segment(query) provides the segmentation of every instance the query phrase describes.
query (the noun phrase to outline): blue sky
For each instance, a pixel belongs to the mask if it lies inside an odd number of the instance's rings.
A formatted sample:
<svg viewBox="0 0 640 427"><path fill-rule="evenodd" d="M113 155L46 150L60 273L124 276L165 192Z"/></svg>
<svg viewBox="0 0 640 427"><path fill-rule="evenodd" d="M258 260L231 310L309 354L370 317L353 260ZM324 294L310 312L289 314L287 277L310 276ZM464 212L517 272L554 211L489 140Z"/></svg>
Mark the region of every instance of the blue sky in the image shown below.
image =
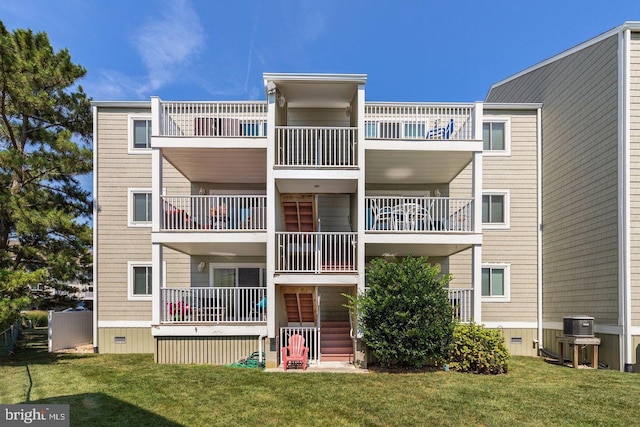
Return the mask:
<svg viewBox="0 0 640 427"><path fill-rule="evenodd" d="M491 84L629 20L640 20L640 0L603 1L583 0L494 1L460 0L455 2L426 0L420 1L280 0L272 1L248 0L216 1L194 0L5 0L0 3L0 18L8 29L25 28L47 32L54 49L67 48L75 62L88 69L87 77L80 83L94 100L148 100L153 94L167 100L231 100L264 99L262 72L299 72L364 73L368 75L366 98L371 101L474 101L483 100Z"/></svg>

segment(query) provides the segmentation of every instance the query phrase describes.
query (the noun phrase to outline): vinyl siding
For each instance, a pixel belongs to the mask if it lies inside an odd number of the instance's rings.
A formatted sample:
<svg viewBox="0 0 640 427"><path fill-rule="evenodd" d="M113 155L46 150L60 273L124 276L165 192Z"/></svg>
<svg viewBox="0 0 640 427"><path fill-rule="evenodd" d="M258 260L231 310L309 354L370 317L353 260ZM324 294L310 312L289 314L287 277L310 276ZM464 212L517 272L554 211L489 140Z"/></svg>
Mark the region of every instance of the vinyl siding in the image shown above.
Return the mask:
<svg viewBox="0 0 640 427"><path fill-rule="evenodd" d="M128 154L128 113L144 113L148 111L99 108L98 113L98 167L97 171L98 187L95 197L98 204L98 242L97 246L98 260L97 285L98 313L100 320L120 320L135 321L151 319L151 301L128 301L128 261L151 261L151 252L150 227L128 227L128 188L151 188L151 154ZM168 286L190 286L190 272L189 257L169 249L164 249L167 282ZM190 184L172 166L165 162L164 167L164 186L167 194L190 194Z"/></svg>
<svg viewBox="0 0 640 427"><path fill-rule="evenodd" d="M630 150L630 194L631 214L630 223L631 271L632 325L636 326L640 325L640 33L632 33L630 59L631 68L630 73L630 115L631 119L629 140Z"/></svg>
<svg viewBox="0 0 640 427"><path fill-rule="evenodd" d="M236 337L229 337L156 337L155 359L156 363L205 364L211 364L215 365L230 364L249 357L252 353L259 350L259 337L240 336ZM263 344L263 351L267 347Z"/></svg>
<svg viewBox="0 0 640 427"><path fill-rule="evenodd" d="M505 263L510 265L510 302L482 302L482 321L513 321L532 322L537 320L537 212L536 203L537 179L536 163L537 149L537 110L524 111L486 110L483 115L487 119L497 116L510 118L511 128L511 156L483 156L483 189L494 190L508 190L510 207L510 228L503 230L483 229L482 263ZM471 282L471 249L450 257L450 268L454 278L450 287L469 287ZM471 185L471 165L450 185L450 191L455 197Z"/></svg>
<svg viewBox="0 0 640 427"><path fill-rule="evenodd" d="M493 88L487 98L487 102L540 102L544 104L542 111L543 135L543 279L544 286L543 317L545 321L560 321L563 316L575 314L586 314L594 316L598 324L618 324L617 183L617 136L618 98L617 35L602 41Z"/></svg>
<svg viewBox="0 0 640 427"><path fill-rule="evenodd" d="M149 328L100 328L98 333L99 343L98 353L117 353L121 354L128 353L154 353L154 339ZM115 343L115 337L124 337L126 343Z"/></svg>
<svg viewBox="0 0 640 427"><path fill-rule="evenodd" d="M534 342L537 338L537 329L533 328L517 329L511 329L501 328L500 330L505 340L505 343L511 356L537 356L537 350ZM520 339L520 344L516 341Z"/></svg>

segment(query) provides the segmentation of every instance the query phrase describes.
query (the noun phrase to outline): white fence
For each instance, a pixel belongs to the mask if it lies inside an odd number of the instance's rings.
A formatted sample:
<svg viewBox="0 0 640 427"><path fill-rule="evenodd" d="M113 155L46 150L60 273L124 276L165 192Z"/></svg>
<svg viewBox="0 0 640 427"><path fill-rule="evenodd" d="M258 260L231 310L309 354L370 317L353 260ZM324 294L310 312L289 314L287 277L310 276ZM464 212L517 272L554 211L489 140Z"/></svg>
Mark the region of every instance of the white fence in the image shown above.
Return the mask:
<svg viewBox="0 0 640 427"><path fill-rule="evenodd" d="M319 328L313 327L280 327L280 348L286 347L288 345L288 341L291 336L297 334L305 338L305 346L309 348L308 357L308 363L316 363L320 361L320 333ZM278 357L281 357L280 353Z"/></svg>
<svg viewBox="0 0 640 427"><path fill-rule="evenodd" d="M394 231L405 232L409 231L422 232L473 232L473 198L425 197L389 197L365 196L366 208L366 231Z"/></svg>
<svg viewBox="0 0 640 427"><path fill-rule="evenodd" d="M266 123L267 117L267 102L167 102L163 101L160 105L160 136L211 137L266 137L267 127Z"/></svg>
<svg viewBox="0 0 640 427"><path fill-rule="evenodd" d="M266 231L266 195L231 195L227 196L191 195L189 196L161 196L163 201L162 230L199 231Z"/></svg>
<svg viewBox="0 0 640 427"><path fill-rule="evenodd" d="M276 243L279 253L276 262L276 272L306 272L319 273L342 272L357 272L356 257L356 246L357 233L349 232L276 232Z"/></svg>
<svg viewBox="0 0 640 427"><path fill-rule="evenodd" d="M71 348L91 343L93 336L93 313L90 311L59 312L49 311L48 316L48 351L51 352L67 348Z"/></svg>
<svg viewBox="0 0 640 427"><path fill-rule="evenodd" d="M357 128L351 127L334 128L330 127L299 127L288 126L286 127L276 127L276 166L317 167L336 167L357 166L356 146L357 138Z"/></svg>
<svg viewBox="0 0 640 427"><path fill-rule="evenodd" d="M365 138L369 139L440 140L454 139L459 140L474 140L474 129L473 125L474 107L470 105L439 105L366 103L365 108Z"/></svg>
<svg viewBox="0 0 640 427"><path fill-rule="evenodd" d="M161 288L161 322L166 323L182 323L199 322L232 323L264 322L266 318L266 287L245 288L225 287L215 287L197 288Z"/></svg>

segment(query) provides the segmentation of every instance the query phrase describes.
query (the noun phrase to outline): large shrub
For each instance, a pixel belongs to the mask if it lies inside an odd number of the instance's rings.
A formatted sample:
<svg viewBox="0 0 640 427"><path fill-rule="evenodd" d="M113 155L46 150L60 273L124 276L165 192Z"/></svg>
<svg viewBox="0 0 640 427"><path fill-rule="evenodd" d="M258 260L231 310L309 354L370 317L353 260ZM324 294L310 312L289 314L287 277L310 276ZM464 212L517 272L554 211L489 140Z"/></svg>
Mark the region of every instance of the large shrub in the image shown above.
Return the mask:
<svg viewBox="0 0 640 427"><path fill-rule="evenodd" d="M469 323L461 323L456 325L453 335L453 341L451 347L449 368L461 372L469 372L481 374L500 374L508 372L508 363L510 356L504 338L499 330L486 328L482 325L473 322Z"/></svg>
<svg viewBox="0 0 640 427"><path fill-rule="evenodd" d="M450 280L450 275L440 275L440 265L429 265L424 257L416 258L409 256L398 262L391 262L381 259L376 259L371 262L367 275L369 289L365 294L351 300L351 307L358 312L364 342L371 349L376 360L381 366L390 368L409 367L419 368L432 364L439 365L446 360L453 333L452 310L445 287Z"/></svg>

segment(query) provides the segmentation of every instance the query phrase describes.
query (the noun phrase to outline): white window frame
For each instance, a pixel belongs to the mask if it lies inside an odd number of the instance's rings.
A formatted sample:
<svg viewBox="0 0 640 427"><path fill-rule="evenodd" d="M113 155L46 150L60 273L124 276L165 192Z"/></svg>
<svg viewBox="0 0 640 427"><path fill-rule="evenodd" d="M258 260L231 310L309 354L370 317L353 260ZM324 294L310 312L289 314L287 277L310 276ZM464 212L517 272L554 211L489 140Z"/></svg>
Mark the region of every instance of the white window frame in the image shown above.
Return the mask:
<svg viewBox="0 0 640 427"><path fill-rule="evenodd" d="M491 196L496 195L504 197L504 223L482 223L482 228L486 230L503 230L510 229L510 190L502 189L497 189L493 190L483 190L482 195L485 196Z"/></svg>
<svg viewBox="0 0 640 427"><path fill-rule="evenodd" d="M140 222L134 221L135 216L134 215L135 202L134 201L134 194L147 193L152 196L152 188L128 188L128 204L127 208L128 222L128 227L152 227L152 220Z"/></svg>
<svg viewBox="0 0 640 427"><path fill-rule="evenodd" d="M491 116L483 118L483 127L485 123L504 123L505 150L483 150L483 156L507 157L511 156L511 118L507 116Z"/></svg>
<svg viewBox="0 0 640 427"><path fill-rule="evenodd" d="M237 283L238 277L237 270L243 268L255 268L260 269L260 279L261 283L259 287L266 287L266 279L265 275L262 270L266 270L266 263L209 263L209 287L214 287L214 269L236 269L236 282L234 285L235 288L239 287Z"/></svg>
<svg viewBox="0 0 640 427"><path fill-rule="evenodd" d="M128 295L128 300L133 301L152 301L153 296L152 294L144 295L138 295L134 294L134 267L149 267L153 268L152 261L128 261L127 271ZM166 283L166 262L163 262L163 282ZM152 287L153 289L153 282Z"/></svg>
<svg viewBox="0 0 640 427"><path fill-rule="evenodd" d="M140 120L151 121L152 119L151 114L128 114L128 154L151 154L151 147L145 148L134 148L134 122ZM149 137L149 145L151 145L151 134Z"/></svg>
<svg viewBox="0 0 640 427"><path fill-rule="evenodd" d="M510 263L482 263L482 269L488 268L491 269L500 269L504 270L504 295L488 296L481 295L481 300L484 302L510 302ZM480 279L480 283L478 285L482 288L482 279Z"/></svg>

